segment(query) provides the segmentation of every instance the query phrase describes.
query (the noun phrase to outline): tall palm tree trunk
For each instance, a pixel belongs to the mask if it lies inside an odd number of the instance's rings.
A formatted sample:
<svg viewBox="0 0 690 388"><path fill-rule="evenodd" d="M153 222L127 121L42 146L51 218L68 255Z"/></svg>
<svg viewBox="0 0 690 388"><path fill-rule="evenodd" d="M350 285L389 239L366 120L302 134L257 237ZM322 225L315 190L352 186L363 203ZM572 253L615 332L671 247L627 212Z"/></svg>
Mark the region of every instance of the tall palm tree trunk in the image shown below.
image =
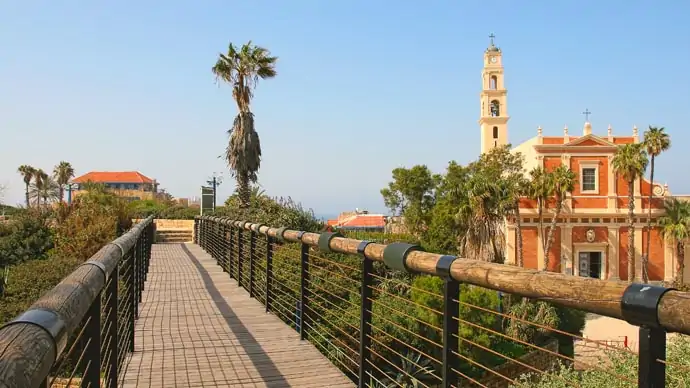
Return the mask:
<svg viewBox="0 0 690 388"><path fill-rule="evenodd" d="M628 282L631 283L634 281L635 275L635 257L634 234L634 211L635 207L634 202L634 180L628 180L628 191L629 189L628 198L629 201L628 206Z"/></svg>
<svg viewBox="0 0 690 388"><path fill-rule="evenodd" d="M59 187L59 203L62 203L64 198L64 189L62 184L60 184Z"/></svg>
<svg viewBox="0 0 690 388"><path fill-rule="evenodd" d="M237 188L238 194L240 201L240 208L246 209L250 207L251 202L251 193L249 185L249 178L247 172L237 173Z"/></svg>
<svg viewBox="0 0 690 388"><path fill-rule="evenodd" d="M29 184L30 183L26 183L25 186L25 199L27 208L29 208L31 206L30 201Z"/></svg>
<svg viewBox="0 0 690 388"><path fill-rule="evenodd" d="M678 285L684 285L684 266L685 246L683 242L678 242L677 247L677 251L676 274L676 280Z"/></svg>
<svg viewBox="0 0 690 388"><path fill-rule="evenodd" d="M651 153L650 166L650 190L648 198L648 214L646 236L646 243L645 252L642 259L642 277L643 283L647 283L649 279L648 278L648 265L650 252L651 240L652 216L652 210L653 190L654 186L653 184L655 155Z"/></svg>
<svg viewBox="0 0 690 388"><path fill-rule="evenodd" d="M523 255L523 239L521 227L522 227L521 222L521 217L519 209L519 202L517 202L515 210L516 221L517 253L517 265L522 268L524 264Z"/></svg>
<svg viewBox="0 0 690 388"><path fill-rule="evenodd" d="M555 226L556 228L558 218L562 210L563 204L562 200L559 199L557 204L555 213L549 227L547 238L545 242L544 257L544 266L543 270L546 271L549 269L549 253L552 243L553 238L555 233Z"/></svg>

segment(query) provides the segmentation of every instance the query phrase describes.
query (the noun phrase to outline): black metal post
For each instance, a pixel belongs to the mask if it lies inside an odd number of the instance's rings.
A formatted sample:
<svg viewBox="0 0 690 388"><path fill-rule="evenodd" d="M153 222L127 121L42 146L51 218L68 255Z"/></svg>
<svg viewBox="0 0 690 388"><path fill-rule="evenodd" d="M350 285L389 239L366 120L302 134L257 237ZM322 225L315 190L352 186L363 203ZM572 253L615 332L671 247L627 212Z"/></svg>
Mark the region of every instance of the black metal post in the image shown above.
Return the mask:
<svg viewBox="0 0 690 388"><path fill-rule="evenodd" d="M450 276L450 268L457 257L445 255L441 257L437 263L436 270L439 275L444 278L444 296L443 319L443 357L442 372L443 386L448 387L457 385L457 377L453 371L459 369L459 359L456 354L458 352L459 340L459 323L458 319L459 313L459 302L460 284Z"/></svg>
<svg viewBox="0 0 690 388"><path fill-rule="evenodd" d="M371 354L370 350L371 346L372 301L373 271L373 261L367 258L365 254L366 247L370 242L366 241L362 241L357 248L358 253L362 256L362 261L361 270L362 274L361 293L361 301L359 351L359 371L358 388L365 388L367 385L368 376L371 372Z"/></svg>
<svg viewBox="0 0 690 388"><path fill-rule="evenodd" d="M139 316L138 313L138 304L142 302L143 292L142 293L143 288L144 266L145 258L144 254L145 252L146 236L144 232L138 239L136 244L138 248L136 252L137 258L136 264L137 280L137 320Z"/></svg>
<svg viewBox="0 0 690 388"><path fill-rule="evenodd" d="M234 231L233 224L231 223L229 231L228 242L229 267L229 273L231 278L233 278L234 274L233 270L235 265L234 263L236 262L234 251L234 239L233 241Z"/></svg>
<svg viewBox="0 0 690 388"><path fill-rule="evenodd" d="M300 261L301 263L300 290L300 307L299 311L300 331L300 337L302 341L306 339L306 316L308 305L307 306L309 274L309 266L308 257L309 247L306 243L302 242L301 247ZM304 232L300 231L298 237L301 241Z"/></svg>
<svg viewBox="0 0 690 388"><path fill-rule="evenodd" d="M243 233L241 225L237 230L236 235L237 233L237 250L238 254L237 259L237 268L238 266L237 274L237 278L238 286L242 287L242 281L243 253L242 255L243 245L242 237Z"/></svg>
<svg viewBox="0 0 690 388"><path fill-rule="evenodd" d="M221 222L221 240L220 249L221 265L223 272L227 272L227 227L223 219Z"/></svg>
<svg viewBox="0 0 690 388"><path fill-rule="evenodd" d="M135 278L136 256L134 248L129 254L130 255L129 262L129 270L130 274L128 287L127 291L128 295L127 296L129 299L131 304L130 307L132 312L131 317L127 323L128 327L129 345L129 351L134 353L134 343L135 339L134 322L138 315L138 307L136 302L135 285Z"/></svg>
<svg viewBox="0 0 690 388"><path fill-rule="evenodd" d="M658 322L658 306L664 294L673 289L645 284L633 283L626 288L621 299L621 310L623 317L628 323L639 326L638 388L665 388L665 369L666 349L666 331Z"/></svg>
<svg viewBox="0 0 690 388"><path fill-rule="evenodd" d="M249 292L250 298L254 296L254 274L255 268L254 270L255 265L254 261L256 242L256 233L252 230L250 233L250 239L249 262Z"/></svg>
<svg viewBox="0 0 690 388"><path fill-rule="evenodd" d="M661 388L665 387L665 364L662 362L666 360L666 331L661 328L655 328L643 326L639 328L639 359L638 386L641 388Z"/></svg>
<svg viewBox="0 0 690 388"><path fill-rule="evenodd" d="M193 243L198 245L199 243L198 235L199 231L199 219L195 217L194 222L194 226L193 230L194 232Z"/></svg>
<svg viewBox="0 0 690 388"><path fill-rule="evenodd" d="M100 291L89 309L87 316L88 321L85 328L84 335L86 336L88 345L84 355L86 360L88 360L88 366L85 371L82 380L81 386L95 388L100 387L100 371L101 359L100 355L101 343L101 336L100 332L101 322L101 294Z"/></svg>
<svg viewBox="0 0 690 388"><path fill-rule="evenodd" d="M107 381L107 387L116 387L118 379L118 353L119 349L118 326L118 293L119 265L116 265L109 280L109 285L106 291L107 311L106 322L108 342L105 347L110 352L107 356L109 365L107 369L106 379Z"/></svg>
<svg viewBox="0 0 690 388"><path fill-rule="evenodd" d="M272 269L272 261L273 251L272 238L267 235L266 240L266 275L265 273L266 283L265 290L266 312L270 312L271 304L271 295Z"/></svg>

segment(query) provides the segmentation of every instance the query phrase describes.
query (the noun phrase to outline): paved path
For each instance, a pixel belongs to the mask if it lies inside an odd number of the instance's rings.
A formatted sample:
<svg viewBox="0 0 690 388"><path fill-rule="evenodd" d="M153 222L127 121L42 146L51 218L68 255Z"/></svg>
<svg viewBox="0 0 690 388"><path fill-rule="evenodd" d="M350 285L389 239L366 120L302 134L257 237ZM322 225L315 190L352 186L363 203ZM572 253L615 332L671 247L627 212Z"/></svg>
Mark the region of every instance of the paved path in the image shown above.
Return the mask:
<svg viewBox="0 0 690 388"><path fill-rule="evenodd" d="M135 330L135 352L129 357L123 383L125 387L347 387L354 387L353 383L312 345L299 339L299 335L276 316L265 313L265 308L242 289L198 246L191 244L157 244L153 246L151 265Z"/></svg>

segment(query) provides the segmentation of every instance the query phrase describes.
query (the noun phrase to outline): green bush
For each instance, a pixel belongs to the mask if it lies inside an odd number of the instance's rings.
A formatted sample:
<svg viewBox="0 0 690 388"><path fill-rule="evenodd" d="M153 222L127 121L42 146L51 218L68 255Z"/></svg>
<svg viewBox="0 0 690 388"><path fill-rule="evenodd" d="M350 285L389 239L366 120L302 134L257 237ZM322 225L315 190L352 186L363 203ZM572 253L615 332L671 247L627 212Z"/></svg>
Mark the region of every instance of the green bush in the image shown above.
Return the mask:
<svg viewBox="0 0 690 388"><path fill-rule="evenodd" d="M541 376L529 373L522 376L515 387L522 388L562 388L576 386L587 388L632 388L637 387L638 367L638 359L636 355L622 351L610 350L604 352L599 363L591 368L584 371L573 370L572 366L561 365L559 369ZM671 388L685 388L690 386L690 370L686 367L690 362L690 336L677 335L669 339L667 348L666 387ZM632 381L624 380L618 376L623 376Z"/></svg>
<svg viewBox="0 0 690 388"><path fill-rule="evenodd" d="M10 221L0 223L0 268L10 265L15 265L29 260L45 258L47 253L53 246L53 234L49 224L51 212L33 210L17 213Z"/></svg>
<svg viewBox="0 0 690 388"><path fill-rule="evenodd" d="M289 198L272 198L261 195L253 195L251 198L251 206L247 209L239 209L239 199L235 195L228 198L222 208L217 208L215 215L229 217L236 220L246 220L265 224L274 227L286 227L292 229L316 232L323 230L323 224L320 220L316 218L312 210L306 210L298 203Z"/></svg>

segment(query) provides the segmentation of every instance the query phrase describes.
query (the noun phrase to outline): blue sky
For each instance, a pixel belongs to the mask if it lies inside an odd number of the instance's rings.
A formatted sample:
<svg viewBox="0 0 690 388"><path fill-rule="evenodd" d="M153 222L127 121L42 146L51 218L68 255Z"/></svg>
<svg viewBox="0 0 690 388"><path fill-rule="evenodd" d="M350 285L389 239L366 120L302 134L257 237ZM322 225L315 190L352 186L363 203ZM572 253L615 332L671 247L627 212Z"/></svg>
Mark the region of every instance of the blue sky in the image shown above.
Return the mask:
<svg viewBox="0 0 690 388"><path fill-rule="evenodd" d="M250 39L279 56L278 77L260 84L253 105L264 154L259 180L269 194L291 196L320 213L333 213L357 207L385 211L379 192L389 181L392 168L424 163L440 173L450 159L465 163L477 157L479 150L479 100L482 55L492 31L504 54L510 120L509 139L515 145L535 135L539 124L547 134L560 135L565 124L578 134L584 121L581 111L589 107L595 133L604 134L611 123L615 134L632 134L632 127L665 126L672 137L673 149L657 161L659 180L668 182L673 193L690 193L690 181L683 167L687 162L683 151L689 143L687 111L690 104L690 50L689 1L568 1L552 2L476 1L198 1L123 1L113 2L0 0L0 126L2 136L0 183L8 186L4 199L8 204L23 201L23 184L15 168L24 163L50 170L61 160L69 160L80 174L93 170L137 170L157 180L176 197L198 195L199 186L214 172L225 171L228 178L220 187L221 199L235 189L224 164L219 158L227 141L225 132L236 113L229 88L215 86L210 68L229 41L240 44Z"/></svg>

